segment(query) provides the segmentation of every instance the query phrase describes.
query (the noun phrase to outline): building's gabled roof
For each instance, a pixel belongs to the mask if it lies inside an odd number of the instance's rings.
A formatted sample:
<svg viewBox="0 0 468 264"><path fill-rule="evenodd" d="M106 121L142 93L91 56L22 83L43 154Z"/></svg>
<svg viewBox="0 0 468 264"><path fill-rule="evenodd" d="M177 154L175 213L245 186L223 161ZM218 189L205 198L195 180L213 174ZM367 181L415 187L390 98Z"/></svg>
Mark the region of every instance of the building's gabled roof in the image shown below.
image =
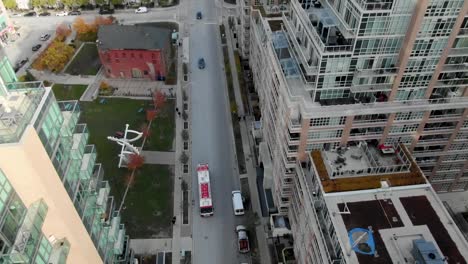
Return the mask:
<svg viewBox="0 0 468 264"><path fill-rule="evenodd" d="M122 49L145 50L157 50L165 48L170 41L171 31L168 29L151 26L123 25L111 24L113 25L100 25L98 32L98 48L102 50L117 50Z"/></svg>

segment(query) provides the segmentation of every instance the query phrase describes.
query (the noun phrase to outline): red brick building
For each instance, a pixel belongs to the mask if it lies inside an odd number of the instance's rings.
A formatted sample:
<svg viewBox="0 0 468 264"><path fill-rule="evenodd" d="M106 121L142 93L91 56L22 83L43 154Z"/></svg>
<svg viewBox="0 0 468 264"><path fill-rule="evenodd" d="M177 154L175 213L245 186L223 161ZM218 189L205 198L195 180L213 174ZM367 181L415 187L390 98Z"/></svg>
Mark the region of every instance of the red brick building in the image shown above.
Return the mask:
<svg viewBox="0 0 468 264"><path fill-rule="evenodd" d="M107 77L112 78L147 78L153 80L164 80L167 73L167 66L168 56L170 52L170 44L171 30L149 26L136 26L118 25L114 24L112 25L104 25L99 27L97 45L100 59Z"/></svg>

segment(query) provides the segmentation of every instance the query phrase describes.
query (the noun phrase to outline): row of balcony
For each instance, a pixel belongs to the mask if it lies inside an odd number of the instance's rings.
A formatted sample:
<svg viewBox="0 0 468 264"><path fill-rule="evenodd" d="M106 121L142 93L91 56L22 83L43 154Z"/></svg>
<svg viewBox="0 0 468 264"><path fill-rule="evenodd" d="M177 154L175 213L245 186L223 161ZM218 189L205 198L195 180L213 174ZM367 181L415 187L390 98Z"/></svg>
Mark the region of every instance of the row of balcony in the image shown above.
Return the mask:
<svg viewBox="0 0 468 264"><path fill-rule="evenodd" d="M125 260L129 251L124 225L120 223L121 219L119 214L114 209L114 200L110 193L110 187L107 181L103 181L103 176L104 172L101 165L96 163L97 153L94 145L87 145L89 134L86 124L77 124L80 114L79 105L73 101L59 102L59 106L64 117L64 122L62 126L62 131L67 131L62 139L71 138L70 153L71 158L64 177L63 178L64 185L72 200L101 257L105 263L114 263L116 259Z"/></svg>

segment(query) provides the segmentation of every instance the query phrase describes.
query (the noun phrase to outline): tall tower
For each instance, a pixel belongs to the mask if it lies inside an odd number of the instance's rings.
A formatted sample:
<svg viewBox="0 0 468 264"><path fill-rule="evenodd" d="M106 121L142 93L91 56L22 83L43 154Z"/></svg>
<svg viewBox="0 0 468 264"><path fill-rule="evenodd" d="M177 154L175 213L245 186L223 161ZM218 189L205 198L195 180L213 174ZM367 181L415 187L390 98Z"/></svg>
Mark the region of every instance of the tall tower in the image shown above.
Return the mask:
<svg viewBox="0 0 468 264"><path fill-rule="evenodd" d="M95 163L97 154L95 146L88 144L89 133L86 124L79 124L80 108L77 101L57 102L50 87L45 87L42 82L30 82L18 83L10 74L12 70L7 61L2 57L0 96L0 218L5 220L0 223L0 242L3 259L10 263L133 263L132 253L129 248L129 240L120 216L114 209L113 198L109 195L110 189L109 184L103 180L103 170L100 164Z"/></svg>
<svg viewBox="0 0 468 264"><path fill-rule="evenodd" d="M304 160L308 152L314 150L328 150L356 145L363 141L382 149L396 143L404 143L437 192L460 191L468 189L468 88L468 16L468 2L463 0L315 0L308 3L292 0L289 12L278 18L267 18L254 9L250 22L250 62L256 87L260 100L263 142L259 145L260 159L265 168L264 187L271 192L279 211L286 212L293 192L292 183L295 173L295 162Z"/></svg>

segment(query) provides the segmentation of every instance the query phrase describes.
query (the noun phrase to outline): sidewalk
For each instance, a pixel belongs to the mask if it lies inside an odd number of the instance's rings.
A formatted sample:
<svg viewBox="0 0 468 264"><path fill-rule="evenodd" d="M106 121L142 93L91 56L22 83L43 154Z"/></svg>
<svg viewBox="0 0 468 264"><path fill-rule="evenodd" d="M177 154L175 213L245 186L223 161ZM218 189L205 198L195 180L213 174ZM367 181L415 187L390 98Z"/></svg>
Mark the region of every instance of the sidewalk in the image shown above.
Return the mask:
<svg viewBox="0 0 468 264"><path fill-rule="evenodd" d="M253 211L260 217L261 224L256 227L256 231L258 246L258 250L262 264L271 264L272 260L269 251L267 239L268 235L265 231L269 221L268 218L261 217L262 215L259 196L258 195L256 177L256 170L253 157L254 153L253 154L250 147L254 144L251 140L249 129L253 117L247 115L245 120L240 122L241 135L247 173L239 176L242 178L248 178L250 196ZM236 102L238 110L238 114L241 116L245 116L243 103L238 79L237 68L235 64L234 51L232 44L232 31L230 30L226 21L223 22L226 29L228 51Z"/></svg>
<svg viewBox="0 0 468 264"><path fill-rule="evenodd" d="M73 84L89 85L93 83L95 79L95 76L78 76L66 74L59 74L49 73L42 71L38 71L31 68L29 71L36 79L43 81L47 81L55 83L66 84L72 85Z"/></svg>
<svg viewBox="0 0 468 264"><path fill-rule="evenodd" d="M141 151L141 155L145 158L145 164L158 164L169 165L173 165L176 163L175 158L175 153L173 152L150 151Z"/></svg>

